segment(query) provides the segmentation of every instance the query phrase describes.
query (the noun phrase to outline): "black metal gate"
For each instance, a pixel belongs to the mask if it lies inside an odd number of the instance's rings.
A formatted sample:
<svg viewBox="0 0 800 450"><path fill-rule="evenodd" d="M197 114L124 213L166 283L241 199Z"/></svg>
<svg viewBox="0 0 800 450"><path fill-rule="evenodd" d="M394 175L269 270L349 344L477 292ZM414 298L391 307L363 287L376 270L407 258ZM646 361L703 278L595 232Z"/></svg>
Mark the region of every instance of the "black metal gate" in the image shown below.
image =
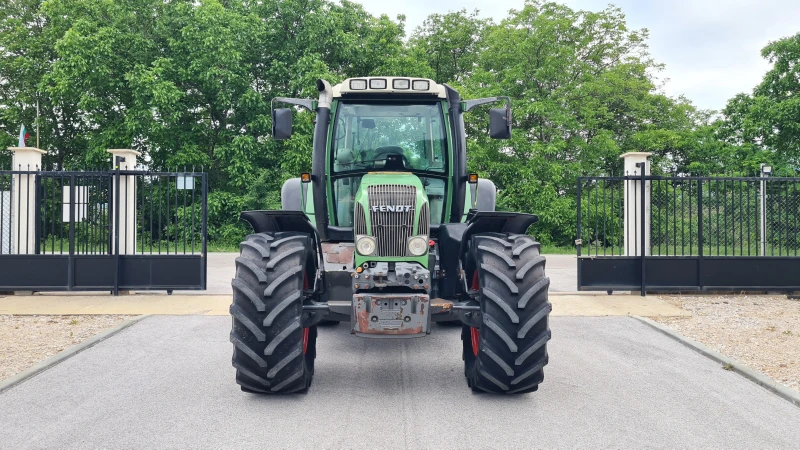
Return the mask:
<svg viewBox="0 0 800 450"><path fill-rule="evenodd" d="M578 290L640 290L643 296L647 291L800 291L800 229L797 224L800 213L800 178L668 177L635 175L620 177L581 177L577 187L578 211L577 218Z"/></svg>
<svg viewBox="0 0 800 450"><path fill-rule="evenodd" d="M19 171L0 171L0 291L111 291L116 294L121 290L202 290L206 289L207 251L207 177L205 173L185 172L165 173L121 170L102 172Z"/></svg>

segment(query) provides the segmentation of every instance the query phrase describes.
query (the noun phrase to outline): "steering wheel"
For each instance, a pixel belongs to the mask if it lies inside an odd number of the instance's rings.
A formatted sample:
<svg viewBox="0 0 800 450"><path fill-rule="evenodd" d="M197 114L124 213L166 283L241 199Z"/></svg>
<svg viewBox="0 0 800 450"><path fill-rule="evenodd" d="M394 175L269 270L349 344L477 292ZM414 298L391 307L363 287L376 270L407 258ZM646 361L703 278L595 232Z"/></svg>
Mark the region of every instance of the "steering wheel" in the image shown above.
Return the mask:
<svg viewBox="0 0 800 450"><path fill-rule="evenodd" d="M406 168L410 168L410 163L404 152L402 148L398 146L383 146L376 149L372 161L377 161L386 160L388 155L392 154L395 155L399 155L402 159L403 164Z"/></svg>

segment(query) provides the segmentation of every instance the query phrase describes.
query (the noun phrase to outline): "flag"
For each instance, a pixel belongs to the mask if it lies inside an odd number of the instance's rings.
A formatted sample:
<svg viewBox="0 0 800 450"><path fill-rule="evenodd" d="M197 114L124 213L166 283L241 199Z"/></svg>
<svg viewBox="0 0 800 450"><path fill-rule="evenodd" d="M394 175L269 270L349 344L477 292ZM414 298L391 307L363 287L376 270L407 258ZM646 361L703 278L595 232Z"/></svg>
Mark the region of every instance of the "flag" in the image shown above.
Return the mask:
<svg viewBox="0 0 800 450"><path fill-rule="evenodd" d="M19 138L18 147L25 147L26 145L26 141L29 137L30 136L25 127L23 123L20 131Z"/></svg>

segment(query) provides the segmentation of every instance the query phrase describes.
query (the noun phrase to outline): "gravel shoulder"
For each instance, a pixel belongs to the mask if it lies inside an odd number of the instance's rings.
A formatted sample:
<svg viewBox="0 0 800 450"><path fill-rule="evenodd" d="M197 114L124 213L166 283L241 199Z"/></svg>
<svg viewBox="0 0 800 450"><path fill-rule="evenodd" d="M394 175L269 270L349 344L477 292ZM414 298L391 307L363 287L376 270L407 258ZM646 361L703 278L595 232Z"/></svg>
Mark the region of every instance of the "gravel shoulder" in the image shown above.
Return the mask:
<svg viewBox="0 0 800 450"><path fill-rule="evenodd" d="M45 315L0 315L0 381L30 368L40 361L54 355L71 346L79 343L101 332L136 316L122 315L61 315L57 316Z"/></svg>
<svg viewBox="0 0 800 450"><path fill-rule="evenodd" d="M731 357L795 390L800 391L800 301L789 299L785 296L741 295L674 296L660 296L664 301L692 313L687 317L653 317L652 319L674 329L683 335L700 342L727 356Z"/></svg>

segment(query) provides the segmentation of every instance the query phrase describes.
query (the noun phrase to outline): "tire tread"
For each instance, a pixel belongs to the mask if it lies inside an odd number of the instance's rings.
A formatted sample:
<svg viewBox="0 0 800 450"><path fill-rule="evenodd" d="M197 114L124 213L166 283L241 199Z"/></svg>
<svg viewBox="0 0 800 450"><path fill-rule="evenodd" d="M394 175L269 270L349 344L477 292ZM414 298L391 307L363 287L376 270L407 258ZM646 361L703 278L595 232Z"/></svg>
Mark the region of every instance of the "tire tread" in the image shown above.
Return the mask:
<svg viewBox="0 0 800 450"><path fill-rule="evenodd" d="M245 392L274 394L300 392L308 389L312 381L315 350L316 331L314 327L310 327L307 350L304 354L302 322L305 268L312 264L314 247L309 234L292 232L250 234L240 245L240 255L236 260L236 277L232 280L233 302L230 308L232 327L230 339L233 344L232 364L236 371L236 381Z"/></svg>
<svg viewBox="0 0 800 450"><path fill-rule="evenodd" d="M483 233L472 236L467 246L467 260L464 264L464 268L477 270L480 283L479 301L481 305L479 343L477 357L473 352L470 329L465 325L462 333L463 355L468 384L473 390L501 394L516 394L536 391L544 378L543 369L548 362L547 343L550 339L549 318L552 307L548 300L549 279L545 275L546 258L540 255L540 244L529 236L498 233Z"/></svg>

